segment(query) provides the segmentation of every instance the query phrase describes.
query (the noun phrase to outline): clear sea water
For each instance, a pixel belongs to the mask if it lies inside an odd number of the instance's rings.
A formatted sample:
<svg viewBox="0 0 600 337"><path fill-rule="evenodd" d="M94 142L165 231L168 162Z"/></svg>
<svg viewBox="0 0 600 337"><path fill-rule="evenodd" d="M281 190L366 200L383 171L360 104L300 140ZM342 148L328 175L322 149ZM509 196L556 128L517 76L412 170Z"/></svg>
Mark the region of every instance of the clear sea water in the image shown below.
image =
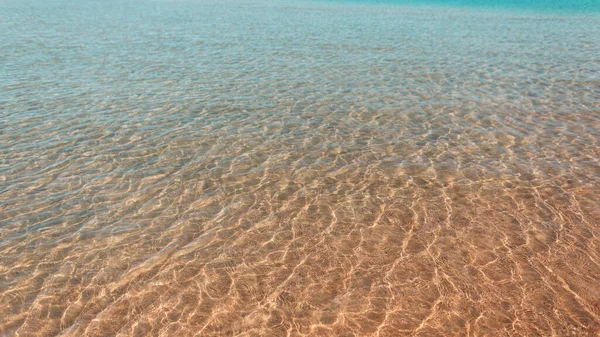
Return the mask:
<svg viewBox="0 0 600 337"><path fill-rule="evenodd" d="M0 0L0 336L598 336L600 321L600 1L434 0L430 1L164 0Z"/></svg>

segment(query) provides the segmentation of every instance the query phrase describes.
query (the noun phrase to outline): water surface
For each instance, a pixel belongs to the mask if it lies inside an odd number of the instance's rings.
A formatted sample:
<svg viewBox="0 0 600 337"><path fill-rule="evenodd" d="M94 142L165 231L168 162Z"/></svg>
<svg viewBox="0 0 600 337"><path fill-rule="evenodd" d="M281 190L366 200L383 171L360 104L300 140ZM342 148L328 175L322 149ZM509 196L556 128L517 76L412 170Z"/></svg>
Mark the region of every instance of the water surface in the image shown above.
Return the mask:
<svg viewBox="0 0 600 337"><path fill-rule="evenodd" d="M0 0L0 336L554 336L596 336L600 327L600 19L584 0L563 11L556 7L483 6L461 2L405 3L182 0L178 1Z"/></svg>

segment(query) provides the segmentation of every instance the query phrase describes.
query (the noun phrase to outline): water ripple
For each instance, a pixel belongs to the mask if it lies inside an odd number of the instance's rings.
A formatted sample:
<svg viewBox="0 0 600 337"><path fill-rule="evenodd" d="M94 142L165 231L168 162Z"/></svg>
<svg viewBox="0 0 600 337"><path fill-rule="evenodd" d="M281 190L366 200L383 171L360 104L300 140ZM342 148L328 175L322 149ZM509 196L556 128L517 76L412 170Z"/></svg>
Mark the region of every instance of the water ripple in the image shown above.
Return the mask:
<svg viewBox="0 0 600 337"><path fill-rule="evenodd" d="M600 253L598 225L600 221L600 50L592 37L600 35L600 22L596 16L499 12L450 8L345 4L177 1L73 2L1 2L0 7L0 64L0 274L0 336L312 336L595 335L600 331Z"/></svg>

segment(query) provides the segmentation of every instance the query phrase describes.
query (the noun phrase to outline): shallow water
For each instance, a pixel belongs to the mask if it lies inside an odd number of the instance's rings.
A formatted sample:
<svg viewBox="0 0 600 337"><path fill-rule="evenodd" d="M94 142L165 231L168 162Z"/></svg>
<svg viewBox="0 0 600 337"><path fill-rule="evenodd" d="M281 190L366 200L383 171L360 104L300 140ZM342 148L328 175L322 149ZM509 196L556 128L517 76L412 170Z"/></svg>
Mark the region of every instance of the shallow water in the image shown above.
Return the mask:
<svg viewBox="0 0 600 337"><path fill-rule="evenodd" d="M0 326L0 336L403 336L595 336L600 330L600 16L588 13L428 5L311 2L95 1L0 1Z"/></svg>

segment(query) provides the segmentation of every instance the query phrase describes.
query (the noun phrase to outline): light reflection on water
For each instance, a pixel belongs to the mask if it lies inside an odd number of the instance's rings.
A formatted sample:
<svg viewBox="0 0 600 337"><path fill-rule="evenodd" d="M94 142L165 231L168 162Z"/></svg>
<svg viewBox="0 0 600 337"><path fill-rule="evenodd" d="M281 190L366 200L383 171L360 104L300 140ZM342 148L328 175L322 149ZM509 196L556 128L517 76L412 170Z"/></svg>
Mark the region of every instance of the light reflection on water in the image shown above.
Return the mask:
<svg viewBox="0 0 600 337"><path fill-rule="evenodd" d="M358 4L162 1L86 2L0 2L0 257L0 336L137 336L312 335L316 336L595 335L600 329L600 201L600 44L600 19L594 16L541 14Z"/></svg>

